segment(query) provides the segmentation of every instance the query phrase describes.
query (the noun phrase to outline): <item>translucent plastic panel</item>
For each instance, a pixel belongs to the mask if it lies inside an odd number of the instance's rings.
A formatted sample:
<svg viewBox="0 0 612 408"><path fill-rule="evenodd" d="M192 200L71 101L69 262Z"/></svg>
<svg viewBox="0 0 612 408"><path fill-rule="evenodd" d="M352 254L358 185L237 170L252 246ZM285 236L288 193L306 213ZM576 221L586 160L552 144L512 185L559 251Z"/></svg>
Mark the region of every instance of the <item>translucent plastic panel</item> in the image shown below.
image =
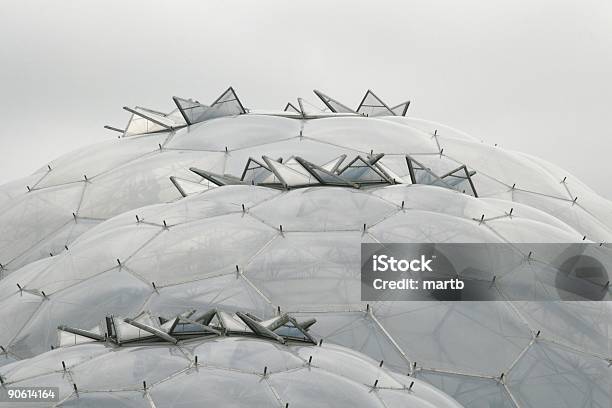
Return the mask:
<svg viewBox="0 0 612 408"><path fill-rule="evenodd" d="M543 342L536 342L528 350L509 373L507 383L510 391L521 406L530 407L538 407L547 406L564 408L587 407L606 408L612 404L612 395L611 391L612 379L608 362L582 353L576 353L562 347Z"/></svg>
<svg viewBox="0 0 612 408"><path fill-rule="evenodd" d="M73 346L79 344L92 343L98 340L88 337L61 330L58 330L58 346L62 347L66 346ZM98 325L96 328L88 330L91 334L101 335L101 331Z"/></svg>
<svg viewBox="0 0 612 408"><path fill-rule="evenodd" d="M377 324L363 311L355 312L333 312L317 313L309 312L302 315L295 313L291 314L300 321L316 317L317 322L308 331L316 338L324 338L326 342L337 344L363 353L378 362L383 361L385 367L400 372L408 372L410 364L401 354Z"/></svg>
<svg viewBox="0 0 612 408"><path fill-rule="evenodd" d="M410 103L410 101L406 101L406 102L401 103L393 107L391 107L391 111L397 116L405 116L409 107Z"/></svg>
<svg viewBox="0 0 612 408"><path fill-rule="evenodd" d="M374 306L374 313L383 326L400 347L410 356L415 356L418 366L473 374L498 376L507 369L531 340L531 332L511 308L502 302L416 302L382 302Z"/></svg>
<svg viewBox="0 0 612 408"><path fill-rule="evenodd" d="M209 107L205 105L203 105L196 101L184 99L183 98L173 97L173 99L185 121L190 125L199 122L200 118Z"/></svg>
<svg viewBox="0 0 612 408"><path fill-rule="evenodd" d="M213 326L217 327L224 328L228 331L243 334L247 333L249 334L253 334L253 330L252 330L239 318L237 316L224 311L218 311L216 317L219 319L220 325L215 325L213 322Z"/></svg>
<svg viewBox="0 0 612 408"><path fill-rule="evenodd" d="M576 194L572 191L572 195L579 196L577 203L583 209L590 214L604 225L608 227L608 229L612 228L612 202L603 198L595 193L591 193L583 191Z"/></svg>
<svg viewBox="0 0 612 408"><path fill-rule="evenodd" d="M318 184L318 180L303 169L300 171L294 169L288 166L275 161L267 159L266 163L270 169L274 172L277 177L285 186L290 187L304 186L309 185Z"/></svg>
<svg viewBox="0 0 612 408"><path fill-rule="evenodd" d="M275 160L268 157L268 159L277 162L281 163L286 166L306 176L310 177L311 175L306 169L303 165L302 163L298 162L297 158L293 155L288 158L282 158L282 160Z"/></svg>
<svg viewBox="0 0 612 408"><path fill-rule="evenodd" d="M274 200L267 202L253 208L250 212L272 226L283 225L283 231L312 231L363 230L363 224L372 225L398 210L395 206L368 193L347 188L314 187L296 190L285 193Z"/></svg>
<svg viewBox="0 0 612 408"><path fill-rule="evenodd" d="M5 211L0 212L0 262L4 265L28 250L48 236L55 233L65 225L73 221L73 212L77 210L79 201L83 191L83 183L53 188L30 192Z"/></svg>
<svg viewBox="0 0 612 408"><path fill-rule="evenodd" d="M319 91L314 90L314 92L332 112L337 113L356 113L354 111L338 101L326 95Z"/></svg>
<svg viewBox="0 0 612 408"><path fill-rule="evenodd" d="M454 398L460 403L467 407L482 408L516 408L510 396L501 383L496 379L489 379L460 375L437 372L417 371L417 377L431 384Z"/></svg>
<svg viewBox="0 0 612 408"><path fill-rule="evenodd" d="M112 390L142 390L144 380L151 384L166 379L175 373L188 367L190 363L189 359L177 348L173 346L156 346L154 347L129 347L111 350L103 355L75 367L71 371L73 378L78 385L80 389L91 391Z"/></svg>
<svg viewBox="0 0 612 408"><path fill-rule="evenodd" d="M303 136L326 142L334 145L369 153L372 149L376 153L382 152L411 154L409 153L438 153L437 145L430 135L418 130L414 130L382 119L370 119L363 117L334 117L305 122Z"/></svg>
<svg viewBox="0 0 612 408"><path fill-rule="evenodd" d="M513 200L532 206L548 213L569 225L580 234L595 242L610 242L612 239L612 234L611 227L602 223L578 205L569 200L561 200L527 192L517 191L513 191Z"/></svg>
<svg viewBox="0 0 612 408"><path fill-rule="evenodd" d="M311 366L323 369L362 384L373 384L374 381L378 380L378 386L384 388L403 388L403 386L390 375L387 370L380 367L380 362L365 358L361 353L352 350L326 343L320 347L314 346L296 347L297 353L302 359L307 360L312 356L312 361Z"/></svg>
<svg viewBox="0 0 612 408"><path fill-rule="evenodd" d="M514 305L528 322L533 331L541 331L541 337L572 346L591 353L602 355L609 355L611 351L609 347L609 340L612 336L610 329L612 322L612 310L606 302L513 302Z"/></svg>
<svg viewBox="0 0 612 408"><path fill-rule="evenodd" d="M215 407L225 407L229 406L237 408L242 407L248 408L255 407L267 408L278 405L278 401L266 383L262 381L260 376L232 371L216 369L203 368L199 369L193 369L158 385L151 390L152 399L156 406L171 408L184 408L201 406L204 400L209 405Z"/></svg>
<svg viewBox="0 0 612 408"><path fill-rule="evenodd" d="M117 316L113 316L112 320L118 343L126 343L132 341L153 337L151 333L124 321L124 318ZM140 315L133 320L139 323L156 328L156 326L148 314L138 314Z"/></svg>
<svg viewBox="0 0 612 408"><path fill-rule="evenodd" d="M275 312L274 307L266 302L264 298L243 279L237 277L235 273L221 276L213 277L183 284L170 286L159 289L159 295L152 296L145 307L153 313L168 317L175 316L188 310L196 309L201 311L219 308L233 312L237 311L248 312L260 316L268 316Z"/></svg>
<svg viewBox="0 0 612 408"><path fill-rule="evenodd" d="M6 346L10 341L18 332L31 318L41 305L43 300L41 296L36 296L25 292L21 294L17 293L0 302L0 345Z"/></svg>
<svg viewBox="0 0 612 408"><path fill-rule="evenodd" d="M233 89L231 87L214 101L209 108L204 111L199 116L196 121L200 122L220 117L227 116L237 115L245 113L245 110Z"/></svg>
<svg viewBox="0 0 612 408"><path fill-rule="evenodd" d="M305 362L292 353L288 351L286 347L274 342L247 338L228 338L203 342L192 350L193 354L198 356L199 364L209 367L215 367L231 369L247 373L262 374L264 368L263 363L267 368L267 373L272 373L294 369L302 367Z"/></svg>
<svg viewBox="0 0 612 408"><path fill-rule="evenodd" d="M287 233L276 239L261 253L257 255L247 266L245 275L257 287L275 304L290 306L295 310L298 305L359 303L360 299L359 251L360 233L356 232L322 233Z"/></svg>
<svg viewBox="0 0 612 408"><path fill-rule="evenodd" d="M348 180L357 183L388 183L389 181L379 170L373 167L360 157L358 157L341 170L339 170L339 175Z"/></svg>
<svg viewBox="0 0 612 408"><path fill-rule="evenodd" d="M149 400L142 392L138 391L139 392L104 392L86 393L80 392L78 397L72 397L63 403L58 407L73 408L150 408Z"/></svg>
<svg viewBox="0 0 612 408"><path fill-rule="evenodd" d="M324 109L321 108L306 100L302 98L296 98L298 99L298 103L301 111L304 115L312 116L316 116L324 114Z"/></svg>
<svg viewBox="0 0 612 408"><path fill-rule="evenodd" d="M450 186L440 179L438 175L434 173L430 167L412 158L406 158L408 169L409 167L410 180L412 184L416 184L431 185L446 188L450 188ZM426 156L422 156L422 158Z"/></svg>
<svg viewBox="0 0 612 408"><path fill-rule="evenodd" d="M241 116L223 118L213 121L201 123L178 131L175 136L168 144L168 148L181 149L225 151L226 146L230 151L274 142L299 136L300 130L300 122L294 119L273 116L259 115L239 115ZM265 149L260 149L260 153L257 157L267 153ZM242 165L246 164L246 160Z"/></svg>
<svg viewBox="0 0 612 408"><path fill-rule="evenodd" d="M240 180L248 184L258 184L263 182L267 180L271 180L271 182L278 181L275 176L267 166L263 163L263 160L259 161L251 158L249 158L246 165Z"/></svg>
<svg viewBox="0 0 612 408"><path fill-rule="evenodd" d="M441 142L441 146L444 150L444 154L459 162L468 164L471 170L488 175L510 186L515 185L516 188L564 198L568 198L568 193L560 182L539 166L527 159L498 147L490 146L483 143L477 143L462 141L455 139L448 139Z"/></svg>
<svg viewBox="0 0 612 408"><path fill-rule="evenodd" d="M188 179L193 178L188 167L196 167L211 171L222 171L224 153L183 152L173 151L165 151L154 156L132 162L93 180L87 186L79 212L80 216L99 218L108 218L128 210L151 204L170 201L180 198L180 194L169 179L170 175Z"/></svg>
<svg viewBox="0 0 612 408"><path fill-rule="evenodd" d="M568 170L551 163L543 159L521 152L515 152L516 155L529 161L543 170L559 181L562 186L567 190L569 198L580 197L581 202L589 201L588 197L594 197L596 202L604 208L608 208L608 216L603 218L610 219L610 208L612 204L609 200L603 199L587 185L576 177L568 172ZM602 213L596 212L594 215L597 217Z"/></svg>
<svg viewBox="0 0 612 408"><path fill-rule="evenodd" d="M168 226L181 224L231 213L242 212L241 204L228 203L212 200L208 200L202 196L200 197L193 197L190 199L182 199L174 203L158 207L148 207L135 210L140 220L147 223L154 223L160 225L165 221ZM128 219L135 222L135 214Z"/></svg>
<svg viewBox="0 0 612 408"><path fill-rule="evenodd" d="M501 242L501 239L497 236L485 225L472 220L467 220L449 215L418 210L409 210L389 217L380 223L368 229L368 232L381 242L394 243L419 243L430 242L434 243L451 242L459 243L476 242Z"/></svg>
<svg viewBox="0 0 612 408"><path fill-rule="evenodd" d="M242 266L269 241L279 233L272 228L268 227L251 217L240 214L218 217L171 228L164 232L126 263L129 268L148 281L153 281L160 286L185 282L200 279L209 276L235 272L236 265Z"/></svg>
<svg viewBox="0 0 612 408"><path fill-rule="evenodd" d="M47 237L15 259L9 266L13 269L17 269L32 262L48 257L52 254L55 256L64 252L66 246L71 247L73 242L80 236L88 231L92 228L100 223L98 220L80 219L75 220L77 221L69 222L58 230L57 232Z"/></svg>
<svg viewBox="0 0 612 408"><path fill-rule="evenodd" d="M570 234L577 232L572 227L547 212L541 210L534 207L517 202L513 202L509 200L505 200L494 198L483 198L481 197L476 201L488 207L504 211L504 213L509 213L509 205L512 210L512 217L517 217L521 219L528 219L540 222L565 231Z"/></svg>
<svg viewBox="0 0 612 408"><path fill-rule="evenodd" d="M463 193L478 197L475 187L471 178L474 174L467 170L466 166L462 166L462 167L441 176L442 180L457 190Z"/></svg>
<svg viewBox="0 0 612 408"><path fill-rule="evenodd" d="M118 139L111 140L85 147L65 155L49 163L52 169L36 186L38 188L83 180L85 175L90 179L100 174L113 169L130 161L155 151L159 150L159 145L165 142L167 135L163 134L152 135Z"/></svg>
<svg viewBox="0 0 612 408"><path fill-rule="evenodd" d="M49 257L44 259L31 263L19 269L19 273L10 273L4 277L0 274L1 279L0 288L0 301L19 292L17 284L21 282L28 282L47 268L54 263L54 259Z"/></svg>
<svg viewBox="0 0 612 408"><path fill-rule="evenodd" d="M338 176L331 172L309 162L300 159L300 163L312 174L314 175L321 184L330 185L353 187L357 187L357 185L351 183L347 180Z"/></svg>
<svg viewBox="0 0 612 408"><path fill-rule="evenodd" d="M157 123L139 115L132 113L132 114L124 132L124 136L127 137L146 134L158 132L162 132L167 130L169 126L163 126L166 124L164 122ZM159 124L164 123L164 125Z"/></svg>
<svg viewBox="0 0 612 408"><path fill-rule="evenodd" d="M93 230L79 238L72 248L55 257L55 264L44 272L25 284L25 288L43 290L48 294L53 294L60 290L87 280L89 278L108 270L119 267L117 260L125 262L132 255L143 245L162 231L159 227L134 223L133 225L124 227L111 231L106 231L102 234L98 234Z"/></svg>
<svg viewBox="0 0 612 408"><path fill-rule="evenodd" d="M420 130L432 136L436 133L438 138L442 139L451 138L479 142L480 140L473 136L461 131L439 123L423 119L412 117L405 117L399 116L393 117L389 116L382 119L412 128Z"/></svg>
<svg viewBox="0 0 612 408"><path fill-rule="evenodd" d="M57 326L64 325L80 328L91 328L97 325L108 315L128 316L136 314L149 295L153 293L153 289L124 270L114 270L86 280L80 284L65 290L59 295L49 297L36 314L34 318L30 319L24 329L15 340L11 342L11 346L18 355L29 356L48 350L51 345L57 344ZM0 309L0 320L4 319L4 312Z"/></svg>
<svg viewBox="0 0 612 408"><path fill-rule="evenodd" d="M184 198L190 195L198 194L211 188L215 187L210 182L198 183L192 181L174 177L170 177L171 180L175 186L179 191Z"/></svg>
<svg viewBox="0 0 612 408"><path fill-rule="evenodd" d="M321 167L329 172L336 173L336 171L340 166L346 158L345 154L340 156L326 163L321 165Z"/></svg>
<svg viewBox="0 0 612 408"><path fill-rule="evenodd" d="M360 104L357 110L357 112L366 116L374 117L375 116L393 116L396 114L389 107L370 90L368 90L365 95Z"/></svg>
<svg viewBox="0 0 612 408"><path fill-rule="evenodd" d="M18 361L15 356L13 356L7 353L0 353L0 368Z"/></svg>
<svg viewBox="0 0 612 408"><path fill-rule="evenodd" d="M201 201L206 201L240 207L240 209L243 203L247 209L265 201L269 200L281 194L279 191L263 187L238 185L234 186L224 186L220 188L208 191L198 197L193 199L194 203ZM181 204L179 203L174 205L181 209Z"/></svg>
<svg viewBox="0 0 612 408"><path fill-rule="evenodd" d="M442 402L438 401L434 404L427 400L419 397L417 390L421 389L416 384L413 386L413 390L401 389L381 389L377 395L382 402L383 400L385 408L402 408L407 406L410 407L424 407L428 408L439 407L462 407L450 398L446 398L446 401ZM406 403L410 401L408 406Z"/></svg>
<svg viewBox="0 0 612 408"><path fill-rule="evenodd" d="M486 221L490 228L509 242L544 243L557 243L582 242L582 236L578 233L560 229L556 227L542 222L517 218L509 217Z"/></svg>
<svg viewBox="0 0 612 408"><path fill-rule="evenodd" d="M27 360L23 360L15 365L0 370L4 378L12 382L21 380L63 370L62 361L69 369L78 364L91 359L99 355L106 353L108 349L102 344L88 344L77 347L69 347L50 351Z"/></svg>
<svg viewBox="0 0 612 408"><path fill-rule="evenodd" d="M330 401L334 401L334 407L343 408L353 408L359 406L367 406L378 407L382 405L374 393L362 384L344 379L336 375L317 368L312 368L271 375L268 381L283 401L307 401L306 405L313 408L328 407Z"/></svg>
<svg viewBox="0 0 612 408"><path fill-rule="evenodd" d="M36 174L0 185L0 210L4 210L5 207L9 207L13 205L22 197L28 194L27 186L33 187L47 171L46 167L40 174Z"/></svg>
<svg viewBox="0 0 612 408"><path fill-rule="evenodd" d="M418 185L404 185L386 186L376 190L372 193L399 206L404 202L404 208L436 212L443 213L460 217L470 220L479 219L484 214L486 218L499 217L505 217L515 203L498 200L493 203L482 199L475 199L452 190L432 186ZM513 212L517 214L522 212L515 209Z"/></svg>
<svg viewBox="0 0 612 408"><path fill-rule="evenodd" d="M414 376L406 375L394 372L389 373L399 382L408 388L413 384L412 391L416 397L428 402L436 407L460 408L462 405L452 398L444 393L438 388ZM400 407L403 405L393 405L393 403L400 402L397 397L397 391L393 390L389 390L388 392L381 390L382 398L388 406L396 406ZM393 397L388 394L395 394Z"/></svg>
<svg viewBox="0 0 612 408"><path fill-rule="evenodd" d="M377 164L382 167L385 172L393 178L398 181L403 181L407 183L411 182L409 175L409 170L404 155L393 155L385 154L385 156L380 159ZM419 154L417 158L421 157Z"/></svg>

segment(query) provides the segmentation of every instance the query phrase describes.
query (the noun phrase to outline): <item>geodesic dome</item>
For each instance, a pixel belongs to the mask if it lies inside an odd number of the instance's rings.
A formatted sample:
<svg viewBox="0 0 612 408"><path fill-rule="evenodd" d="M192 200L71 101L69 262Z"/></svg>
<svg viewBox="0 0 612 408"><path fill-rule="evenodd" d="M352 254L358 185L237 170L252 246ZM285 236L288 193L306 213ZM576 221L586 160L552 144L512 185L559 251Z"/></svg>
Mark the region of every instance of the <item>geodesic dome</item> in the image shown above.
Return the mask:
<svg viewBox="0 0 612 408"><path fill-rule="evenodd" d="M5 362L42 353L56 343L59 324L90 328L106 315L134 316L146 310L164 317L193 308L221 307L271 317L280 309L298 316L315 316L318 321L312 332L329 341L360 351L402 373L408 372L448 392L466 406L609 406L612 311L610 302L438 302L362 302L360 298L360 244L371 242L489 242L540 243L608 242L612 233L612 205L558 168L537 159L484 144L447 127L397 115L392 108L379 107L363 117L364 101L354 113L322 96L331 113L306 111L304 102L291 113L242 113L234 103L229 116L209 118L204 115L208 108L193 102L191 110L177 102L187 126L172 127L173 120L147 111L143 115L169 126L131 121L122 138L66 156L27 179L3 187L0 260L7 276L0 281L0 337ZM351 186L330 182L345 168L325 166L342 156L362 159L361 169L373 167L384 181L375 183L361 173L349 180ZM511 294L529 273L519 268L494 282L500 294ZM243 184L250 157L267 166L263 183ZM474 189L457 188L447 180L461 167ZM611 296L604 276L599 283L604 300ZM133 135L143 129L154 133Z"/></svg>

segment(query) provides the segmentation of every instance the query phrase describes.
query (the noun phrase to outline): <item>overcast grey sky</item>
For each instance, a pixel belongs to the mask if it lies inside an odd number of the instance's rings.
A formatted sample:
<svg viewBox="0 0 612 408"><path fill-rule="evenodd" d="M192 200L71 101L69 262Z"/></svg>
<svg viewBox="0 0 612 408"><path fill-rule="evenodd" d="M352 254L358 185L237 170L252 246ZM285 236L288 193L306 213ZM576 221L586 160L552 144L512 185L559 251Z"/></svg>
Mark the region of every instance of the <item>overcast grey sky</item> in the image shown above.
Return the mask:
<svg viewBox="0 0 612 408"><path fill-rule="evenodd" d="M606 0L507 0L309 1L11 1L0 2L1 97L0 122L0 183L24 176L61 154L81 146L117 136L101 127L106 123L123 128L129 116L120 107L139 105L166 110L172 109L172 94L211 102L227 85L233 85L248 108L279 108L299 95L315 100L310 91L315 87L353 107L368 87L392 104L411 98L411 115L442 122L504 147L529 152L562 166L603 195L612 199L612 184L609 180L612 131L608 123L612 112L612 1Z"/></svg>

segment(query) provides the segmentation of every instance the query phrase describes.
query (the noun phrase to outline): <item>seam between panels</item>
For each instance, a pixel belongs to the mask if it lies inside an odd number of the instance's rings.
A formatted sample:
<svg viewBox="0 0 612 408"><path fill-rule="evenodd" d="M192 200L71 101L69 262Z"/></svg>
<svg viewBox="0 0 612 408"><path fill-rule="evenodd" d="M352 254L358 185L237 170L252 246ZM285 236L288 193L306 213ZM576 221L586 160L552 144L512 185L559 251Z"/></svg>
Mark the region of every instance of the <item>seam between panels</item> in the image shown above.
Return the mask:
<svg viewBox="0 0 612 408"><path fill-rule="evenodd" d="M48 170L32 185L32 189L35 189L37 185L41 183L50 173L50 170ZM35 175L35 173L31 175ZM49 163L48 165L50 165Z"/></svg>
<svg viewBox="0 0 612 408"><path fill-rule="evenodd" d="M438 369L430 367L418 367L413 373L422 372L439 373L444 374L448 374L460 376L480 379L497 381L495 382L500 383L498 377L491 376L480 374L463 372L459 371L443 369Z"/></svg>
<svg viewBox="0 0 612 408"><path fill-rule="evenodd" d="M162 148L163 146L165 148L167 144L168 144L175 138L177 130L175 129L172 130L167 133L169 133L167 137L165 139L162 144Z"/></svg>
<svg viewBox="0 0 612 408"><path fill-rule="evenodd" d="M148 390L147 391L145 394L145 395L150 406L150 408L157 408L157 407L152 397L152 396Z"/></svg>
<svg viewBox="0 0 612 408"><path fill-rule="evenodd" d="M85 181L81 178L77 180L63 182L43 187L32 186L31 191L32 192L39 192L60 187L64 187L78 184L79 183L84 183ZM26 194L29 193L28 191Z"/></svg>
<svg viewBox="0 0 612 408"><path fill-rule="evenodd" d="M562 180L561 185L562 183L569 196L571 200L573 200L575 196L572 193L565 182L564 183Z"/></svg>
<svg viewBox="0 0 612 408"><path fill-rule="evenodd" d="M403 212L404 211L400 208L393 208L395 209L391 209L388 213L384 214L381 218L374 222L368 225L366 223L366 230L372 227L374 227L395 216Z"/></svg>
<svg viewBox="0 0 612 408"><path fill-rule="evenodd" d="M608 356L602 355L597 353L589 352L590 351L580 349L575 346L571 345L548 338L545 336L538 339L543 342L552 344L559 347L568 349L575 353L580 354L594 358L601 359L605 361L610 361Z"/></svg>
<svg viewBox="0 0 612 408"><path fill-rule="evenodd" d="M385 403L383 399L378 392L373 392L374 395L380 403L383 408L389 408L387 404Z"/></svg>
<svg viewBox="0 0 612 408"><path fill-rule="evenodd" d="M383 326L380 322L376 317L371 307L367 314L377 326L383 334L392 344L395 347L402 357L408 364L410 368L411 375L414 371L411 360L404 351L390 334Z"/></svg>
<svg viewBox="0 0 612 408"><path fill-rule="evenodd" d="M532 338L528 344L527 344L510 365L504 372L506 375L510 375L509 374L523 357L532 346L535 343L536 339L532 332Z"/></svg>
<svg viewBox="0 0 612 408"><path fill-rule="evenodd" d="M78 203L77 202L77 206L75 210L75 214L78 216L84 201L85 196L89 182L84 182L84 186L82 192L81 191L81 196Z"/></svg>
<svg viewBox="0 0 612 408"><path fill-rule="evenodd" d="M283 407L283 403L282 399L274 387L270 384L269 379L264 377L264 381L267 386L272 393L272 394L275 398L277 401L279 405L279 407Z"/></svg>
<svg viewBox="0 0 612 408"><path fill-rule="evenodd" d="M513 403L516 408L521 408L520 404L518 402L512 393L507 385L508 384L502 383L504 389L510 398L511 402Z"/></svg>
<svg viewBox="0 0 612 408"><path fill-rule="evenodd" d="M498 289L498 293L500 293L502 297L506 299L504 303L508 305L511 310L518 316L521 321L529 331L533 337L534 329L530 323L520 311L514 304L514 302L509 299L505 293Z"/></svg>
<svg viewBox="0 0 612 408"><path fill-rule="evenodd" d="M271 300L254 284L240 271L239 272L240 276L262 299L271 306L273 306L273 304Z"/></svg>

